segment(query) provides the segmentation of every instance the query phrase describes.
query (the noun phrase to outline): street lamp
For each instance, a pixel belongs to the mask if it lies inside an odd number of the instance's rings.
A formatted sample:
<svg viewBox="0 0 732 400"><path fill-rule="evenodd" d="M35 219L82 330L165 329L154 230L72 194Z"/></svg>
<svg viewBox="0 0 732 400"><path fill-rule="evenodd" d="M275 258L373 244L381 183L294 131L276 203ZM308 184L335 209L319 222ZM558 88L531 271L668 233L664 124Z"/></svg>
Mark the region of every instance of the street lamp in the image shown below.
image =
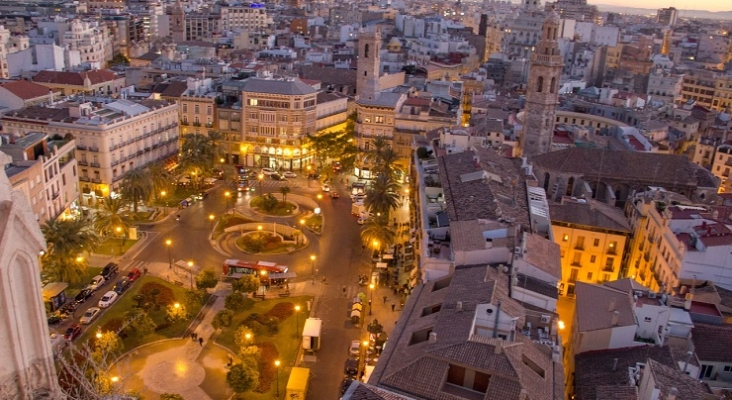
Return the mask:
<svg viewBox="0 0 732 400"><path fill-rule="evenodd" d="M295 309L296 321L296 325L295 329L296 333L296 337L300 338L299 337L299 312L301 308L301 306L300 305L296 305L294 309Z"/></svg>
<svg viewBox="0 0 732 400"><path fill-rule="evenodd" d="M167 205L168 207L167 199L164 199L165 203L164 210L164 216L168 215L167 214ZM165 198L166 194L166 191L161 191L161 197Z"/></svg>
<svg viewBox="0 0 732 400"><path fill-rule="evenodd" d="M223 194L225 195L227 204L226 203L226 208L227 214L229 209L229 204L231 197L231 192L227 191Z"/></svg>
<svg viewBox="0 0 732 400"><path fill-rule="evenodd" d="M172 269L172 262L171 249L172 241L169 239L168 238L165 242L166 245L168 250L169 260L169 269Z"/></svg>
<svg viewBox="0 0 732 400"><path fill-rule="evenodd" d="M193 261L188 261L189 271L190 276L190 280L191 290L193 290L193 268L194 264Z"/></svg>
<svg viewBox="0 0 732 400"><path fill-rule="evenodd" d="M300 219L299 221L301 228L300 227L301 235L301 243L304 243L304 231L305 219Z"/></svg>
<svg viewBox="0 0 732 400"><path fill-rule="evenodd" d="M175 309L179 309L180 307L180 303L176 302L175 304L174 302L174 307Z"/></svg>
<svg viewBox="0 0 732 400"><path fill-rule="evenodd" d="M369 342L367 340L363 340L361 344L362 346L363 356L362 356L360 361L359 362L359 372L357 376L361 377L361 370L362 372L365 368L366 364L366 359Z"/></svg>
<svg viewBox="0 0 732 400"><path fill-rule="evenodd" d="M267 275L267 271L265 270L260 270L260 274L262 277L260 280L260 285L262 279L263 278ZM262 297L264 300L265 292L265 285L261 285L262 287Z"/></svg>
<svg viewBox="0 0 732 400"><path fill-rule="evenodd" d="M307 176L308 183L308 187L311 187L311 178L310 174L311 170L311 166L309 165L307 165L306 170L307 168L308 178Z"/></svg>
<svg viewBox="0 0 732 400"><path fill-rule="evenodd" d="M258 176L259 186L259 192L260 198L262 195L262 184L264 177L264 175L260 173Z"/></svg>
<svg viewBox="0 0 732 400"><path fill-rule="evenodd" d="M373 315L372 314L372 308L373 294L375 287L375 286L372 282L369 286L370 291L369 310L369 316Z"/></svg>
<svg viewBox="0 0 732 400"><path fill-rule="evenodd" d="M120 241L119 252L122 256L123 246L122 238L120 237L117 239ZM122 229L121 227L117 226L115 229L118 236L122 236L121 235Z"/></svg>
<svg viewBox="0 0 732 400"><path fill-rule="evenodd" d="M315 271L314 266L316 257L315 255L311 255L310 257L311 263L312 285L313 283L314 285L315 277Z"/></svg>
<svg viewBox="0 0 732 400"><path fill-rule="evenodd" d="M209 216L209 220L212 221L214 221L215 217L214 214L210 214Z"/></svg>
<svg viewBox="0 0 732 400"><path fill-rule="evenodd" d="M322 200L323 197L322 194L317 194L317 198L318 200Z"/></svg>
<svg viewBox="0 0 732 400"><path fill-rule="evenodd" d="M276 372L276 397L279 398L279 372L280 360L275 360Z"/></svg>

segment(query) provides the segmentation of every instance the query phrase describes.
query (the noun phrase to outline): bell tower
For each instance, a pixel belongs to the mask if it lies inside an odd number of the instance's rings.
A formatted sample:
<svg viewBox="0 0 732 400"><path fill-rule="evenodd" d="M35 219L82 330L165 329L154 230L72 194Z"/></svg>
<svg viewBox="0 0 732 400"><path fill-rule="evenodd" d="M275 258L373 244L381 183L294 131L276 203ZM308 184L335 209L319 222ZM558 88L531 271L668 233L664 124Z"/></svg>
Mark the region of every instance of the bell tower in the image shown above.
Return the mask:
<svg viewBox="0 0 732 400"><path fill-rule="evenodd" d="M560 17L555 11L551 11L544 20L542 31L542 38L531 55L524 114L524 120L520 143L522 155L530 157L551 151L554 128L559 85L563 66L563 61L557 41L560 22Z"/></svg>
<svg viewBox="0 0 732 400"><path fill-rule="evenodd" d="M181 4L180 0L177 0L173 8L172 13L170 17L170 32L174 43L180 43L186 41L186 30L185 11L182 4Z"/></svg>
<svg viewBox="0 0 732 400"><path fill-rule="evenodd" d="M380 91L379 79L380 71L380 59L381 33L379 27L371 30L362 29L359 36L357 62L357 82L356 93L359 98L364 99L374 99Z"/></svg>

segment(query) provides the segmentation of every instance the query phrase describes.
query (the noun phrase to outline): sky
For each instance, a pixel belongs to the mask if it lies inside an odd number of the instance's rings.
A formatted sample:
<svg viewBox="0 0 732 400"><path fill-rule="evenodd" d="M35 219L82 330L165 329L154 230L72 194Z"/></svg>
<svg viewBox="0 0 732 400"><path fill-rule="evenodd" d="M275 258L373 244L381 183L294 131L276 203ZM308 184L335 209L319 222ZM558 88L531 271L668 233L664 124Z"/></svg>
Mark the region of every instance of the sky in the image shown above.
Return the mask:
<svg viewBox="0 0 732 400"><path fill-rule="evenodd" d="M696 0L647 0L640 2L636 0L591 0L587 3L594 4L605 4L617 6L622 6L654 9L672 7L682 10L725 11L732 11L732 1L728 0L706 0L702 1Z"/></svg>

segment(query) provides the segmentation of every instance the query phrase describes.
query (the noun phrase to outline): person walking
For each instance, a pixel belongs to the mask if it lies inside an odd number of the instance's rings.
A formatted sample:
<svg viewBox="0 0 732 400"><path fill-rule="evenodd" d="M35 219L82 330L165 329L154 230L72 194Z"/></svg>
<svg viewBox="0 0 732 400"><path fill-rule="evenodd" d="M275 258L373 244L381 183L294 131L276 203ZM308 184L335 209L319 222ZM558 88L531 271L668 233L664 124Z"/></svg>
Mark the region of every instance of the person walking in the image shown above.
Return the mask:
<svg viewBox="0 0 732 400"><path fill-rule="evenodd" d="M195 333L193 332L191 332L190 336L192 341L196 342L195 341Z"/></svg>
<svg viewBox="0 0 732 400"><path fill-rule="evenodd" d="M342 293L345 298L346 296L346 288L345 284L342 288Z"/></svg>
<svg viewBox="0 0 732 400"><path fill-rule="evenodd" d="M395 311L395 308L396 304L394 303L392 303L391 306L392 311Z"/></svg>
<svg viewBox="0 0 732 400"><path fill-rule="evenodd" d="M201 347L203 346L203 341L204 341L202 337L200 337L199 336L198 341Z"/></svg>
<svg viewBox="0 0 732 400"><path fill-rule="evenodd" d="M383 304L386 304L387 298L387 296L383 296Z"/></svg>

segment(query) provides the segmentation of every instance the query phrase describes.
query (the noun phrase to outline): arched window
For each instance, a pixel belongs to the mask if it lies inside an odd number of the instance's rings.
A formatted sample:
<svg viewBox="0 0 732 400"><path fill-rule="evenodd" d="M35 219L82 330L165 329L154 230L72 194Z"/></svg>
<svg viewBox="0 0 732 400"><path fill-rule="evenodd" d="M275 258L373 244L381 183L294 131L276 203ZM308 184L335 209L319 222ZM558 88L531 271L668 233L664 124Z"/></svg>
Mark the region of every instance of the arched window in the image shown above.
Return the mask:
<svg viewBox="0 0 732 400"><path fill-rule="evenodd" d="M556 77L552 77L551 81L550 92L551 93L555 93L556 79Z"/></svg>
<svg viewBox="0 0 732 400"><path fill-rule="evenodd" d="M545 192L549 190L548 189L550 182L550 175L547 171L544 175L544 188Z"/></svg>
<svg viewBox="0 0 732 400"><path fill-rule="evenodd" d="M541 93L543 90L544 79L541 75L537 80L537 92Z"/></svg>
<svg viewBox="0 0 732 400"><path fill-rule="evenodd" d="M369 44L365 44L364 49L364 56L365 58L369 58Z"/></svg>
<svg viewBox="0 0 732 400"><path fill-rule="evenodd" d="M574 177L570 177L568 180L566 194L568 196L572 196L573 193Z"/></svg>
<svg viewBox="0 0 732 400"><path fill-rule="evenodd" d="M364 76L367 76L367 71L364 71Z"/></svg>

